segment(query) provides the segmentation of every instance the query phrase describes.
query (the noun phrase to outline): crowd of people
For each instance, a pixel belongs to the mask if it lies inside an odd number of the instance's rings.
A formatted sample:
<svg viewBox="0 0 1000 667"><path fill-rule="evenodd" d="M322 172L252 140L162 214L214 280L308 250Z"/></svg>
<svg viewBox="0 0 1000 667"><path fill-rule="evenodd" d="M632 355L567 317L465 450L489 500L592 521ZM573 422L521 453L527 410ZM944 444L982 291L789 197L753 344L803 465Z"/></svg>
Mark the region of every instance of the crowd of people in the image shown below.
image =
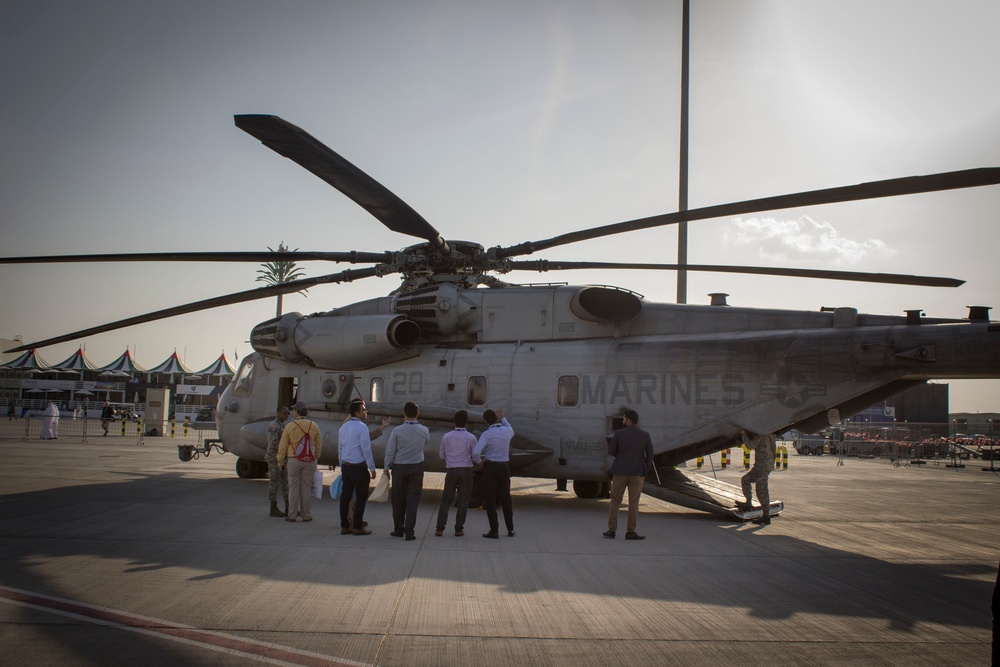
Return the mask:
<svg viewBox="0 0 1000 667"><path fill-rule="evenodd" d="M482 413L487 427L478 438L467 430L468 412L460 409L454 413L454 428L442 436L438 454L446 469L434 535L444 536L452 504L456 505L454 536L463 537L473 486L473 469L481 464L483 502L489 526L483 537L497 540L500 536L498 507L503 516L507 537L515 537L511 491L510 444L515 432L501 408ZM267 430L268 496L270 517L282 517L289 522L312 522L313 481L322 451L322 437L316 423L308 419L308 406L300 401L290 408L281 407ZM371 442L381 436L391 421L387 416L372 430L367 423L367 405L357 398L349 405L349 415L338 432L340 534L360 536L372 535L364 516L371 491L370 482L378 479ZM419 423L419 405L409 401L403 406L404 422L392 430L385 449L382 484L390 484L393 528L388 535L414 541L417 512L423 490L425 453L432 437L428 428ZM622 428L614 432L607 451L614 459L610 472L612 479L607 538L616 538L619 509L627 490L629 498L625 540L645 540L637 531L639 501L646 475L653 467L653 446L649 433L637 427L639 416L635 410L625 410ZM754 469L743 479L745 501L739 509L750 510L753 485L764 513L758 524L770 524L767 478L773 465L775 442L773 435L760 436L743 432L746 443L758 452ZM279 492L284 500L284 511L278 507Z"/></svg>

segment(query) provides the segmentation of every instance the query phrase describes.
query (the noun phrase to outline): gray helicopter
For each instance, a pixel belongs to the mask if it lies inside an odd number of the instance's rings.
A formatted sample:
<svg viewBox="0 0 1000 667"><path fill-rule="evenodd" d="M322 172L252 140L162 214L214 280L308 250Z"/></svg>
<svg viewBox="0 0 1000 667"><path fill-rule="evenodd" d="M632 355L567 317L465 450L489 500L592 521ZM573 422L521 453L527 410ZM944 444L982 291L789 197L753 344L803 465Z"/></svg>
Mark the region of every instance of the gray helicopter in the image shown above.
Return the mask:
<svg viewBox="0 0 1000 667"><path fill-rule="evenodd" d="M235 125L339 190L392 230L423 242L392 252L215 252L116 254L0 258L0 263L136 261L326 261L368 265L182 305L18 347L15 351L50 345L150 321L330 284L399 273L403 281L391 294L312 315L289 313L255 326L250 336L254 352L243 359L234 379L218 401L217 424L221 447L237 456L237 473L244 478L263 474L267 427L278 406L304 400L324 436L321 464L336 465L336 438L352 398L364 398L371 417L401 417L404 402L416 401L433 436L426 457L429 470L444 470L436 452L456 410L468 410L473 430L484 425L482 411L501 406L515 429L510 466L514 476L572 480L577 496L594 498L606 491L610 462L606 446L627 407L637 410L654 443L655 467L645 492L672 502L739 518L740 490L676 468L683 462L740 444L740 433L817 432L906 389L934 379L1000 378L1000 324L989 321L989 307L971 307L966 319L932 319L915 310L900 316L861 314L854 308L808 311L732 307L720 293L707 305L654 303L627 289L594 285L517 285L498 278L511 272L597 269L678 270L677 264L529 260L516 258L578 241L685 222L795 207L990 185L1000 183L1000 168L986 168L881 181L714 206L618 223L506 247L444 239L434 227L389 190L303 130L274 115L238 115ZM892 274L741 266L685 265L685 270L759 274L896 284L955 287L964 281L948 278ZM372 442L378 464L388 438Z"/></svg>

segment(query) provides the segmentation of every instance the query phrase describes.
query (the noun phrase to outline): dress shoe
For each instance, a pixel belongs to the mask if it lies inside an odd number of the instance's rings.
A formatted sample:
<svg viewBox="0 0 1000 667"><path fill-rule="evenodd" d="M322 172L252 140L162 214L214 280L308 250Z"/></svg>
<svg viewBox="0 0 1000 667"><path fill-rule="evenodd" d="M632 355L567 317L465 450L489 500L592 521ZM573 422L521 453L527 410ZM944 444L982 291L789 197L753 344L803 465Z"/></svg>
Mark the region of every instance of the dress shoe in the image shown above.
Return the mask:
<svg viewBox="0 0 1000 667"><path fill-rule="evenodd" d="M405 536L405 540L408 541L414 541L416 538L414 534L408 534Z"/></svg>
<svg viewBox="0 0 1000 667"><path fill-rule="evenodd" d="M462 530L456 530L455 532L455 536L457 537L461 537L464 536L464 531Z"/></svg>
<svg viewBox="0 0 1000 667"><path fill-rule="evenodd" d="M485 538L496 539L498 539L498 533L494 532L488 532L481 535Z"/></svg>
<svg viewBox="0 0 1000 667"><path fill-rule="evenodd" d="M357 536L366 535L371 535L372 533L373 532L367 529L363 528L361 529L353 529L353 534Z"/></svg>
<svg viewBox="0 0 1000 667"><path fill-rule="evenodd" d="M751 523L761 525L770 525L770 517L762 517L757 519L752 520Z"/></svg>
<svg viewBox="0 0 1000 667"><path fill-rule="evenodd" d="M443 536L443 529L436 529L434 535L437 536Z"/></svg>
<svg viewBox="0 0 1000 667"><path fill-rule="evenodd" d="M609 531L605 531L602 535L606 538L613 539L616 537L616 531L612 530L607 530Z"/></svg>
<svg viewBox="0 0 1000 667"><path fill-rule="evenodd" d="M314 519L311 517L307 517L309 518L303 518L302 521L305 522L310 522Z"/></svg>
<svg viewBox="0 0 1000 667"><path fill-rule="evenodd" d="M296 522L297 520L295 517L287 516L285 518L286 521L291 522Z"/></svg>
<svg viewBox="0 0 1000 667"><path fill-rule="evenodd" d="M390 536L397 537L404 537L404 532L401 530L394 530L390 532Z"/></svg>
<svg viewBox="0 0 1000 667"><path fill-rule="evenodd" d="M640 535L635 532L627 532L625 538L627 540L644 540L645 536Z"/></svg>
<svg viewBox="0 0 1000 667"><path fill-rule="evenodd" d="M508 537L514 537L515 535L515 531L513 530L509 530L508 533Z"/></svg>
<svg viewBox="0 0 1000 667"><path fill-rule="evenodd" d="M353 530L349 528L342 528L341 530L341 534L344 535L353 534Z"/></svg>

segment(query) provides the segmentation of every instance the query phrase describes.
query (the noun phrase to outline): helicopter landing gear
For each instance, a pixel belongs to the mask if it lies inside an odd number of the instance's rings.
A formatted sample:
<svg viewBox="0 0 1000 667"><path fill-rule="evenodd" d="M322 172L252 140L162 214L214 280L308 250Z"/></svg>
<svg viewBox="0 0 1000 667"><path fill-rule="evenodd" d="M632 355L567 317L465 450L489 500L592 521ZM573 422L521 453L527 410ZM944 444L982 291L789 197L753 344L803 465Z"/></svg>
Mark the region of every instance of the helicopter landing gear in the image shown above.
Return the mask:
<svg viewBox="0 0 1000 667"><path fill-rule="evenodd" d="M605 484L600 481L590 480L573 480L573 490L577 497L584 499L593 499L601 497Z"/></svg>
<svg viewBox="0 0 1000 667"><path fill-rule="evenodd" d="M242 458L238 458L236 464L236 472L238 477L247 479L267 477L267 464L262 462L257 462Z"/></svg>

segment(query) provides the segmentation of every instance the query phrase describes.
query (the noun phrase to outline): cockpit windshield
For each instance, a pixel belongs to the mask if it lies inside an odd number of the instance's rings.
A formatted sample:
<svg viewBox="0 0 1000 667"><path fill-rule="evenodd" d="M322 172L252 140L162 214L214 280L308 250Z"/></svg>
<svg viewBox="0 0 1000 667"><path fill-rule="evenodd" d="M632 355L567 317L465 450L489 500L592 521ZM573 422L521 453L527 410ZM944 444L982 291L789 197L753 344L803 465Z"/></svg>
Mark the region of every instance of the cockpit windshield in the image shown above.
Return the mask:
<svg viewBox="0 0 1000 667"><path fill-rule="evenodd" d="M244 360L237 373L234 383L234 395L239 396L248 396L252 388L253 373L255 364L250 358Z"/></svg>

